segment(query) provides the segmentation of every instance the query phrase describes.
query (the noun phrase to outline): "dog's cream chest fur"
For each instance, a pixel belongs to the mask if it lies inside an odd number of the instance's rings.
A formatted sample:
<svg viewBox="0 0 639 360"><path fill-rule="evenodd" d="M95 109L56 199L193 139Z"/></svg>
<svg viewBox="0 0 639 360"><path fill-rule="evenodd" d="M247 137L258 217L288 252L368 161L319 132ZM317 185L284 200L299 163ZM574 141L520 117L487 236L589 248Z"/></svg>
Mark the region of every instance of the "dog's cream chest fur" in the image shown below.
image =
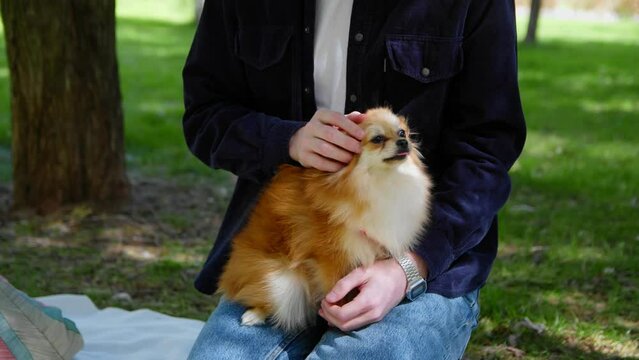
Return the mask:
<svg viewBox="0 0 639 360"><path fill-rule="evenodd" d="M418 236L427 221L431 181L411 159L407 159L404 163L397 167L391 172L386 171L383 177L368 173L377 169L361 169L361 173L353 175L358 179L360 195L369 205L362 216L354 217L348 223L352 225L346 235L349 239L343 242L345 246L345 250L353 259L356 265L371 265L380 255L379 243L390 255L399 256L414 246L418 240Z"/></svg>

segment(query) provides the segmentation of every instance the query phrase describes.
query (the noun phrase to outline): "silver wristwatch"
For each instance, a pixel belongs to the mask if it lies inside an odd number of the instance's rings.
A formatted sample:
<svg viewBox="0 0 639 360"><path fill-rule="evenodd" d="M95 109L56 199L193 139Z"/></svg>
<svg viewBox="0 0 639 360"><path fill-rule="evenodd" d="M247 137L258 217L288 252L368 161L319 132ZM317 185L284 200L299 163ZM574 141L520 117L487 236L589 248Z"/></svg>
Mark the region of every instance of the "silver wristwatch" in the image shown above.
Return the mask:
<svg viewBox="0 0 639 360"><path fill-rule="evenodd" d="M412 301L427 290L427 285L426 281L422 278L416 266L412 260L408 255L405 254L400 257L395 258L402 268L406 275L407 283L406 298Z"/></svg>

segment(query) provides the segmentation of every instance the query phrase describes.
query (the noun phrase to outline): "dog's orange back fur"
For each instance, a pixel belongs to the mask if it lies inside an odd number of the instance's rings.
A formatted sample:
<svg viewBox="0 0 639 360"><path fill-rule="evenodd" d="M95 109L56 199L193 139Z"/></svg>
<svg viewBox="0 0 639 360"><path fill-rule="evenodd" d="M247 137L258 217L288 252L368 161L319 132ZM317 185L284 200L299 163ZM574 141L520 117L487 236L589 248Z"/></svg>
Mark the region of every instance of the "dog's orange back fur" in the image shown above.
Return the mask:
<svg viewBox="0 0 639 360"><path fill-rule="evenodd" d="M344 248L344 241L359 241L355 247L370 247L377 258L388 257L388 250L375 241L368 239L353 240L351 220L362 217L369 207L370 200L360 194L367 189L359 189L354 173L358 159L357 155L347 167L336 173L328 173L317 170L283 165L262 194L246 226L234 239L231 255L220 280L219 287L225 296L246 306L261 317L274 316L275 324L287 330L296 330L313 322L318 303L332 288L339 279L361 264ZM273 292L282 291L292 282L298 285L298 296L306 302L304 310L294 309L290 310L297 313L292 321L289 315L277 314L288 310L279 308ZM423 170L421 163L415 150L407 161L414 161ZM274 280L283 277L281 285L273 285ZM284 306L294 307L298 304L288 304Z"/></svg>

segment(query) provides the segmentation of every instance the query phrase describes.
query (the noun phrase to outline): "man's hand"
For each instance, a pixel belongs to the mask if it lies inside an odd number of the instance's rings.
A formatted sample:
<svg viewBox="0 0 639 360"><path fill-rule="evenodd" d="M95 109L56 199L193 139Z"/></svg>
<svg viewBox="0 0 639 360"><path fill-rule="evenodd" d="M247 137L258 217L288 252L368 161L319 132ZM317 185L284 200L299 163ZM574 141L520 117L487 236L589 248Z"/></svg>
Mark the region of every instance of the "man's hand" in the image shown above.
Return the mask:
<svg viewBox="0 0 639 360"><path fill-rule="evenodd" d="M406 275L396 259L377 260L371 267L363 268L357 268L339 281L321 303L319 314L331 324L343 331L351 331L372 323L382 320L389 311L403 300L407 285ZM336 304L353 289L359 289L359 294L350 302L340 306Z"/></svg>
<svg viewBox="0 0 639 360"><path fill-rule="evenodd" d="M364 131L356 124L363 121L363 114L356 112L346 115L324 109L319 109L305 126L299 129L292 137L289 143L289 153L292 159L298 162L305 167L318 169L323 171L336 172L345 166L352 159L353 154L361 152L360 141L364 135Z"/></svg>

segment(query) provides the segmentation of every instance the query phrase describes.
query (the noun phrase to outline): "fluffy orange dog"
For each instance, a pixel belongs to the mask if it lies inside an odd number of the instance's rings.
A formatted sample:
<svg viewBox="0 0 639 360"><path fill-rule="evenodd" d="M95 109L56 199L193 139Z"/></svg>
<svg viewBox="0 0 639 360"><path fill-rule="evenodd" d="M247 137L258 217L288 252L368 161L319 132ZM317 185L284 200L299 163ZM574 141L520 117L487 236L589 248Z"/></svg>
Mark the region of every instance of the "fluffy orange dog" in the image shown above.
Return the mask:
<svg viewBox="0 0 639 360"><path fill-rule="evenodd" d="M414 144L409 139L409 130L405 120L386 109L374 109L367 112L365 120L361 125L366 134L362 142L362 152L354 157L348 166L335 173L283 165L263 193L246 226L234 239L231 255L220 280L219 289L229 298L248 307L242 318L242 325L262 325L269 316L274 325L288 331L299 330L313 323L321 300L341 278L357 267L370 265L377 259L400 256L413 246L428 217L431 184Z"/></svg>

